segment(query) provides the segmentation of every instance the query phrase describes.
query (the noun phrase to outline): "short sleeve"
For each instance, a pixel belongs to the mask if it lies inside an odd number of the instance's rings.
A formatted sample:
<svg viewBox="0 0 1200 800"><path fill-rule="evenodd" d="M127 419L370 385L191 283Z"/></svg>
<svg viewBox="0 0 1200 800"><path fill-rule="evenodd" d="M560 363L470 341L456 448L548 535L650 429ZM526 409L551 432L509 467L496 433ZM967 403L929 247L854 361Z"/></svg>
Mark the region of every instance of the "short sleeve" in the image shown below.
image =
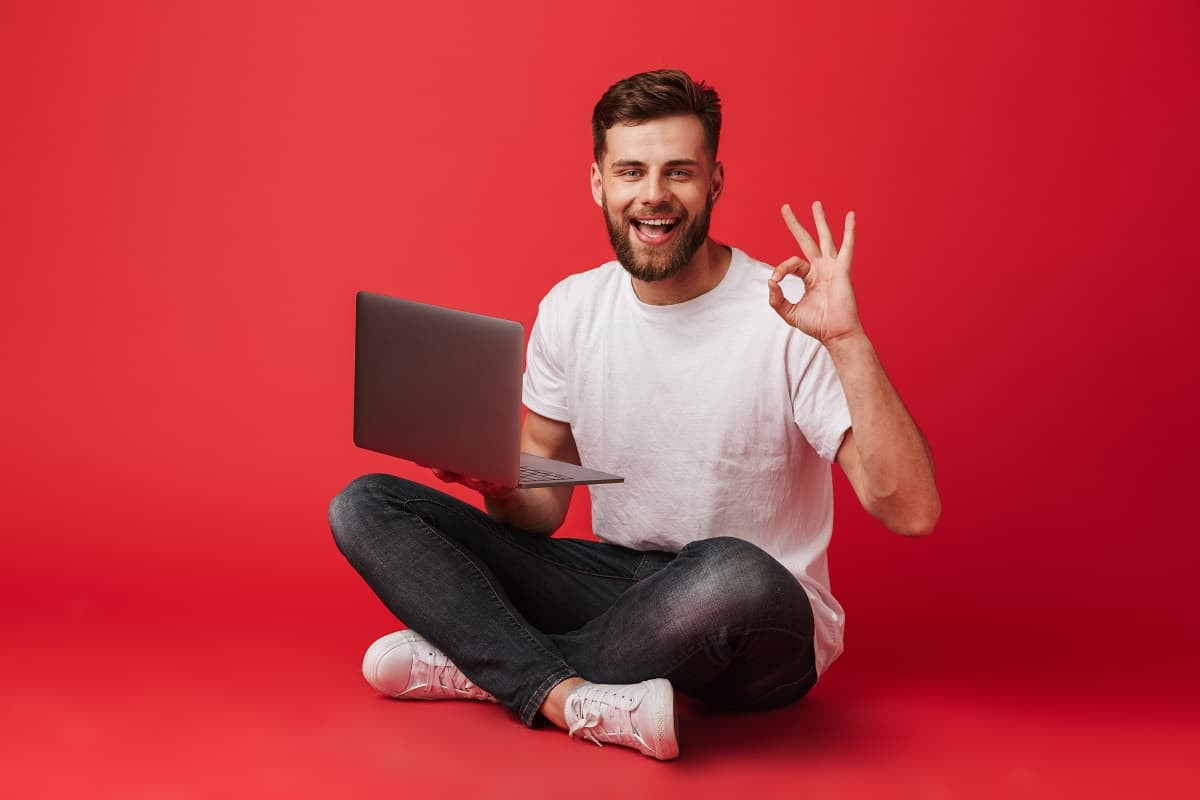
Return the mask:
<svg viewBox="0 0 1200 800"><path fill-rule="evenodd" d="M814 340L803 337L807 347L792 371L792 397L795 422L816 453L827 462L835 461L846 431L851 427L849 410L842 386L831 358L825 348Z"/></svg>
<svg viewBox="0 0 1200 800"><path fill-rule="evenodd" d="M539 311L531 332L526 355L526 365L523 380L523 402L526 407L538 414L562 422L571 422L566 390L566 376L559 349L565 344L554 334L555 328L552 298L546 297L539 306Z"/></svg>

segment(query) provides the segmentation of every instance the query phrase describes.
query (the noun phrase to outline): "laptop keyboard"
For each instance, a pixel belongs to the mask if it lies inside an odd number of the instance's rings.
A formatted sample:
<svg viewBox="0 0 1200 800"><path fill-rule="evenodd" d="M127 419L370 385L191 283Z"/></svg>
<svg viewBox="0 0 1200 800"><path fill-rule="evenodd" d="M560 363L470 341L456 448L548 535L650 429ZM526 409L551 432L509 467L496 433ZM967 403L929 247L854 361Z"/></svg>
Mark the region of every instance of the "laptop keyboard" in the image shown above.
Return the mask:
<svg viewBox="0 0 1200 800"><path fill-rule="evenodd" d="M519 470L519 481L570 480L572 479L568 477L549 471L529 466L521 466Z"/></svg>

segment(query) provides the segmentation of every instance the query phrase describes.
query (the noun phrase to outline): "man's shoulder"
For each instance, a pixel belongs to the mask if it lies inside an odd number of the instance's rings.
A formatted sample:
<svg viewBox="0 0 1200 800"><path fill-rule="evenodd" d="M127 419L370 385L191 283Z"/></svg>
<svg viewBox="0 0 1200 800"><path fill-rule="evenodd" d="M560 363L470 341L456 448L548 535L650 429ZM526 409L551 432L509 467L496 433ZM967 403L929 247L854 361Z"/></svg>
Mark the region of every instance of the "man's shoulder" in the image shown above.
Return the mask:
<svg viewBox="0 0 1200 800"><path fill-rule="evenodd" d="M737 268L737 278L744 291L753 292L756 303L766 288L767 282L774 270L774 266L766 262L757 259L736 247L732 247L732 260L731 269ZM793 274L785 275L780 284L788 301L795 302L804 294L804 281Z"/></svg>
<svg viewBox="0 0 1200 800"><path fill-rule="evenodd" d="M572 306L585 303L593 307L597 301L605 297L615 297L621 287L621 276L625 274L623 269L615 259L585 271L571 274L563 278L548 291L541 303L542 307L567 305Z"/></svg>

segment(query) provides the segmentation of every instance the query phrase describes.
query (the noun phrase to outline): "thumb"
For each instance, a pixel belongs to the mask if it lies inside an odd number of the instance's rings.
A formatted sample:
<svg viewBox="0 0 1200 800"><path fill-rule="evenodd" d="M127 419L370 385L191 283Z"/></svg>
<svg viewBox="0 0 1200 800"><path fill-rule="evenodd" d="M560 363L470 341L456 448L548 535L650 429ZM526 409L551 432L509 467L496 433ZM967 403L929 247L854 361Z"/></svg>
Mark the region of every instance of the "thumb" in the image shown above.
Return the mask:
<svg viewBox="0 0 1200 800"><path fill-rule="evenodd" d="M772 308L779 312L781 311L781 307L788 303L782 291L780 284L773 277L768 280L768 288L769 294L768 301Z"/></svg>

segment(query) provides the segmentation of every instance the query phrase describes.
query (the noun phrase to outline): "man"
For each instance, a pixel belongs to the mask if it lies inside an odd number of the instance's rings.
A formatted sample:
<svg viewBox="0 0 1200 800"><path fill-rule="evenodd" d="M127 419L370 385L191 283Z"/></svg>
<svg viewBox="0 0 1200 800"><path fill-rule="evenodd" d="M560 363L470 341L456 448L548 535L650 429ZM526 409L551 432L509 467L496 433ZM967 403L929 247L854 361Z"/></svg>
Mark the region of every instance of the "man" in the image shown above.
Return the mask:
<svg viewBox="0 0 1200 800"><path fill-rule="evenodd" d="M341 550L389 608L411 628L382 638L366 652L363 674L382 693L411 699L474 698L503 703L531 725L541 718L595 743L618 743L663 760L678 755L673 690L678 689L720 709L755 709L781 706L802 697L842 650L843 611L830 592L826 556L832 525L831 461L837 460L865 508L893 531L911 536L931 533L940 511L930 452L886 375L858 319L850 278L855 215L847 214L842 247L837 248L819 202L812 206L818 238L814 241L786 204L782 213L802 253L772 268L708 237L710 212L722 195L724 170L716 159L721 117L716 91L676 70L637 74L610 87L595 108L591 193L602 210L618 261L564 279L543 300L528 344L522 450L623 475L627 482L593 492L593 529L602 542L550 537L567 514L571 488L511 489L435 469L436 477L481 491L488 514L425 486L382 474L358 478L331 503L330 523Z"/></svg>

